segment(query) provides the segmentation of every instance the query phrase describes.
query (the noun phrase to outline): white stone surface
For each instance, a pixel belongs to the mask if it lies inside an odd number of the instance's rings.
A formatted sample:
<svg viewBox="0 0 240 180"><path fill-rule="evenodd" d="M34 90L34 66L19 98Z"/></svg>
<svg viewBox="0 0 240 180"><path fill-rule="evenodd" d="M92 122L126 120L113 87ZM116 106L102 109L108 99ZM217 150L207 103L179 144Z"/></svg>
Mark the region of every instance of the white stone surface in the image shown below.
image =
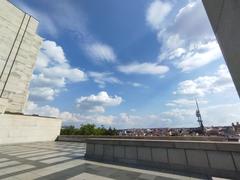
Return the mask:
<svg viewBox="0 0 240 180"><path fill-rule="evenodd" d="M0 144L4 144L19 143L27 142L48 141L54 141L60 133L61 121L61 120L54 118L43 117L33 116L15 115L7 114L1 114L0 117Z"/></svg>
<svg viewBox="0 0 240 180"><path fill-rule="evenodd" d="M2 98L0 98L0 114L3 114L5 111L8 104L8 99Z"/></svg>
<svg viewBox="0 0 240 180"><path fill-rule="evenodd" d="M16 112L20 113L23 111L28 95L28 87L32 76L32 72L35 64L36 59L41 43L41 39L36 33L38 23L35 19L16 7L8 1L4 0L0 0L0 74L3 74L0 78L0 93L4 89L2 96L2 98L6 98L10 100L5 110L11 112Z"/></svg>
<svg viewBox="0 0 240 180"><path fill-rule="evenodd" d="M101 176L96 175L87 173L82 173L78 175L68 179L69 180L87 180L85 179L93 180L97 180L95 179L100 180L115 180L111 178L108 178Z"/></svg>

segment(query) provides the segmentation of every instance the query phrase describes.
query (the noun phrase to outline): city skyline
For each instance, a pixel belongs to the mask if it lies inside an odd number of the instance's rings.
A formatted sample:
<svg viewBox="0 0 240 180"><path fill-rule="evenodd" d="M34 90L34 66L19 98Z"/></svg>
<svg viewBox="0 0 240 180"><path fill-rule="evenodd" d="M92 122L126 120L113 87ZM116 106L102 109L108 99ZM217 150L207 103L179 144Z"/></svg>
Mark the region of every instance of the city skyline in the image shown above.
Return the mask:
<svg viewBox="0 0 240 180"><path fill-rule="evenodd" d="M54 1L29 2L12 0L12 2L39 20L39 27L38 32L44 39L37 61L30 88L30 95L27 109L27 113L51 116L60 116L64 120L62 125L79 125L83 123L92 123L119 128L144 127L189 127L198 126L195 116L195 98L199 99L199 103L204 125L229 125L233 122L239 121L240 109L238 96L216 40L201 1L148 1L144 0L125 3L105 0L100 2L84 1L64 1L60 4Z"/></svg>

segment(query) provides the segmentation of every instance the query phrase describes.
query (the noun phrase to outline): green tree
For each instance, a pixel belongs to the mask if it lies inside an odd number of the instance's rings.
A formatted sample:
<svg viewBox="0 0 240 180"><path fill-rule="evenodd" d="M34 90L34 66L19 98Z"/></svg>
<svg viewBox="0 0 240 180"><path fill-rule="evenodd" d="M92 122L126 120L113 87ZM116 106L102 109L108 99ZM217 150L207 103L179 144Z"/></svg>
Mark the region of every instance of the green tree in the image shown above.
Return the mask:
<svg viewBox="0 0 240 180"><path fill-rule="evenodd" d="M61 130L60 134L63 135L70 135L74 134L75 129L74 126L69 126L67 127L63 127Z"/></svg>
<svg viewBox="0 0 240 180"><path fill-rule="evenodd" d="M107 130L102 124L100 127L97 127L93 124L83 124L79 127L81 128L75 128L74 126L70 126L62 128L61 131L61 135L116 135L118 134L116 129L114 128L113 130L110 126Z"/></svg>

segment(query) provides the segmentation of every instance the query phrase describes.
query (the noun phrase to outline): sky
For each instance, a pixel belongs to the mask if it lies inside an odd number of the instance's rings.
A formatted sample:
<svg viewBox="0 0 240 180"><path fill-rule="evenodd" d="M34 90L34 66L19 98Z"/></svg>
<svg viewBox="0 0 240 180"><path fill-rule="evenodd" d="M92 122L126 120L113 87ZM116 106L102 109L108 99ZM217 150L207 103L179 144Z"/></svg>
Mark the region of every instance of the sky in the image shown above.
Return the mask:
<svg viewBox="0 0 240 180"><path fill-rule="evenodd" d="M27 0L10 0L16 5L36 18L40 22L37 32L43 39L30 85L28 102L25 109L25 114L36 114L63 118L63 125L73 125L78 127L82 124L90 123L118 128L196 127L198 125L195 115L195 98L198 99L204 125L208 126L227 125L240 120L240 109L239 98L202 4L201 0L133 0L129 1L117 0L50 0L33 1Z"/></svg>

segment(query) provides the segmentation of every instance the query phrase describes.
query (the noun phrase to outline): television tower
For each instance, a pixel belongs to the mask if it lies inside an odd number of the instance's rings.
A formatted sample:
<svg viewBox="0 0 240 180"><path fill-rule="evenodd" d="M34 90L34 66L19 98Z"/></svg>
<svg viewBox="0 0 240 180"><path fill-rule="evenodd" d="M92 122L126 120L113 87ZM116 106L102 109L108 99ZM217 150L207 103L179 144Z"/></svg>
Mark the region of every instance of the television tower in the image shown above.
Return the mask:
<svg viewBox="0 0 240 180"><path fill-rule="evenodd" d="M204 134L204 128L202 119L201 114L199 108L198 102L196 98L195 99L197 108L196 112L196 116L198 120L197 120L199 124L201 133Z"/></svg>

